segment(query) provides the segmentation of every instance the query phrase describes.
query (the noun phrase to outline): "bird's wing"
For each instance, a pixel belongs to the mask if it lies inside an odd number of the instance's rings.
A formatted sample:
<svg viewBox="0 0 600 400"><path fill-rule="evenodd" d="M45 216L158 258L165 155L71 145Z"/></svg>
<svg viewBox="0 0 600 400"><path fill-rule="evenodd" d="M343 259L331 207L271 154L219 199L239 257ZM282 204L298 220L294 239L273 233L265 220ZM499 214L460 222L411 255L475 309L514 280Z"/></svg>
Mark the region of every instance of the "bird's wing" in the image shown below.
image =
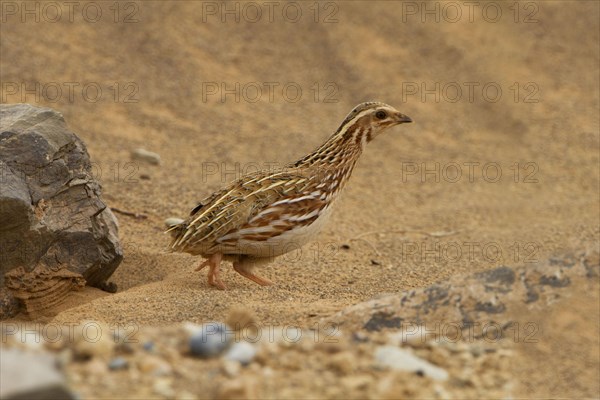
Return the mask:
<svg viewBox="0 0 600 400"><path fill-rule="evenodd" d="M311 191L312 181L310 174L295 172L266 173L259 171L249 176L246 176L209 196L193 209L187 220L182 223L183 228L171 245L173 249L185 250L196 249L193 253L201 253L221 243L234 242L244 235L256 235L263 237L276 233L278 229L290 229L289 225L283 226L285 222L301 224L312 219L311 211L324 206L324 200Z"/></svg>
<svg viewBox="0 0 600 400"><path fill-rule="evenodd" d="M234 245L239 242L262 242L278 236L289 230L312 224L318 218L320 213L327 205L325 198L319 191L281 194L264 206L256 209L250 216L246 223L229 231L229 232L215 241L221 245Z"/></svg>
<svg viewBox="0 0 600 400"><path fill-rule="evenodd" d="M202 200L191 210L190 215L191 216L195 215L199 211L204 207L212 202L227 192L227 189L222 189L213 193Z"/></svg>

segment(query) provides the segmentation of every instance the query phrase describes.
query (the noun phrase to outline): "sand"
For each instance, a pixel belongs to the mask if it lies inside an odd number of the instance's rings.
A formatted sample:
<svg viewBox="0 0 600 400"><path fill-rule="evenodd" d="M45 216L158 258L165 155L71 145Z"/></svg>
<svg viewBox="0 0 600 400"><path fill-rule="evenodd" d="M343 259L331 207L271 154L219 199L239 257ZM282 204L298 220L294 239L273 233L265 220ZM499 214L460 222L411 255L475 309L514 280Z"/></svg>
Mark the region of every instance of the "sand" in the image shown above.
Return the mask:
<svg viewBox="0 0 600 400"><path fill-rule="evenodd" d="M0 76L3 102L39 104L61 111L71 129L86 143L108 206L145 215L144 220L117 214L125 259L111 279L120 287L114 295L90 287L71 296L57 314L40 321L75 322L92 319L109 323L161 326L184 321L223 320L230 307L243 305L254 312L260 324L306 326L358 302L503 265L525 265L569 251L599 246L599 4L594 2L535 2L533 20L523 21L532 10L520 2L518 16L505 4L499 22L487 22L478 11L469 23L466 7L457 23L411 13L402 2L321 2L316 22L312 3L299 2L302 15L296 23L276 12L271 23L266 13L255 23L241 11L240 23L204 8L209 2L147 2L121 10L116 22L108 3L95 3L105 11L97 23L89 23L80 12L52 23L40 9L40 22L8 14L0 29ZM276 282L274 287L260 287L238 275L226 264L222 276L230 290L220 291L207 285L205 272L193 272L201 258L169 253L162 223L168 217L184 217L198 201L241 173L296 160L322 143L357 103L369 100L385 101L411 117L415 123L395 127L373 141L361 159L326 229L308 246L261 269L260 274ZM130 159L130 152L138 147L161 154L159 167ZM576 306L579 315L598 311L598 304L585 302ZM585 329L585 319L574 317L572 330ZM136 21L122 21L130 13ZM70 99L66 88L75 87Z"/></svg>

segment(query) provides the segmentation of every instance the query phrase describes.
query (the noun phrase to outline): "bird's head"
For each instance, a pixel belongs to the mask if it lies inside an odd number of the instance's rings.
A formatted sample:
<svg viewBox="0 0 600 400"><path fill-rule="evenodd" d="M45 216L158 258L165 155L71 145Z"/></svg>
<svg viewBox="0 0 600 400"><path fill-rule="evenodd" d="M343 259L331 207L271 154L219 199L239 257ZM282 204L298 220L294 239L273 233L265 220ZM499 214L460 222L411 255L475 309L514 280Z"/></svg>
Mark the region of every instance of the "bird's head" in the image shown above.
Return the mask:
<svg viewBox="0 0 600 400"><path fill-rule="evenodd" d="M363 145L369 142L387 128L400 124L413 122L411 118L401 113L393 107L384 103L376 102L366 102L356 106L347 116L336 132L336 135L345 140L353 140L355 143Z"/></svg>

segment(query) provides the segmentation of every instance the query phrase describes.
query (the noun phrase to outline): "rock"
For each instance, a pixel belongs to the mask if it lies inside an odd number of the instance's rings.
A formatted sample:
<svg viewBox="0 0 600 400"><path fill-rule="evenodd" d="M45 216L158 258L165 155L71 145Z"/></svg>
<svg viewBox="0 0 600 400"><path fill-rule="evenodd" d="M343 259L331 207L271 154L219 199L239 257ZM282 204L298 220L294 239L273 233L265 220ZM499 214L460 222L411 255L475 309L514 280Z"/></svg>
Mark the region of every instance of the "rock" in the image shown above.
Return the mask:
<svg viewBox="0 0 600 400"><path fill-rule="evenodd" d="M443 381L448 379L448 372L418 357L406 350L393 346L379 346L376 350L375 357L377 365L380 367L388 368L399 371L405 371L419 373L429 377L434 380L438 380Z"/></svg>
<svg viewBox="0 0 600 400"><path fill-rule="evenodd" d="M161 160L159 155L156 153L148 151L142 148L138 148L131 152L131 159L136 160L143 161L153 165L159 165Z"/></svg>
<svg viewBox="0 0 600 400"><path fill-rule="evenodd" d="M0 354L0 395L1 399L76 399L75 395L68 389L64 376L57 370L55 357L47 353L33 353L12 348L0 347Z"/></svg>
<svg viewBox="0 0 600 400"><path fill-rule="evenodd" d="M108 368L111 370L121 370L126 369L129 367L129 363L125 358L121 357L117 357L113 359L108 363Z"/></svg>
<svg viewBox="0 0 600 400"><path fill-rule="evenodd" d="M227 360L237 361L243 365L247 365L251 363L255 356L257 351L255 347L251 344L245 341L241 341L233 344L227 351L224 356Z"/></svg>
<svg viewBox="0 0 600 400"><path fill-rule="evenodd" d="M20 303L12 294L7 291L0 288L0 320L3 320L15 315L19 312Z"/></svg>
<svg viewBox="0 0 600 400"><path fill-rule="evenodd" d="M468 332L473 322L504 319L508 315L525 306L529 307L532 303L549 304L569 288L576 279L597 279L597 273L600 269L596 250L582 251L575 254L568 253L534 264L512 267L501 266L497 268L468 275L458 275L423 288L409 290L396 294L381 295L365 302L359 303L320 321L321 325L343 326L346 331L362 331L373 332L391 330L404 332L396 339L413 347L425 345L432 340L438 340L459 338ZM432 327L441 323L440 330L432 333Z"/></svg>
<svg viewBox="0 0 600 400"><path fill-rule="evenodd" d="M8 272L4 275L5 279L5 286L11 290L13 296L21 301L24 306L25 312L31 317L36 317L45 314L47 310L61 303L71 290L78 290L84 287L86 282L81 274L69 271L68 266L64 265L51 269L42 265L38 265L33 271L27 272L23 267L19 267Z"/></svg>
<svg viewBox="0 0 600 400"><path fill-rule="evenodd" d="M5 286L5 274L19 267L22 275L31 272L40 265L54 271L63 268L84 278L88 286L103 287L122 260L122 250L118 238L117 220L101 198L101 189L92 172L92 167L85 145L75 134L69 131L61 114L49 108L34 107L26 104L0 105L0 222L0 245L2 256L0 260L0 293L10 292ZM48 295L55 297L55 302L64 297L65 285L60 284L47 287ZM7 315L0 309L0 315Z"/></svg>
<svg viewBox="0 0 600 400"><path fill-rule="evenodd" d="M142 346L145 351L150 352L150 353L155 351L155 346L153 341L145 341Z"/></svg>
<svg viewBox="0 0 600 400"><path fill-rule="evenodd" d="M202 325L199 330L193 333L189 341L189 347L191 354L197 356L205 358L217 356L221 353L228 347L233 336L233 333L226 324L218 322L211 322Z"/></svg>
<svg viewBox="0 0 600 400"><path fill-rule="evenodd" d="M271 341L274 337L274 342L278 343L282 348L291 347L296 348L303 340L309 338L309 332L303 330L298 326L285 326L287 327L274 326L271 331L272 335L262 333L261 340Z"/></svg>
<svg viewBox="0 0 600 400"><path fill-rule="evenodd" d="M408 345L412 347L416 347L423 345L429 341L435 341L438 336L436 331L427 331L427 326L416 324L407 324L398 332L393 332L388 335L388 343L390 344L403 346L404 345Z"/></svg>

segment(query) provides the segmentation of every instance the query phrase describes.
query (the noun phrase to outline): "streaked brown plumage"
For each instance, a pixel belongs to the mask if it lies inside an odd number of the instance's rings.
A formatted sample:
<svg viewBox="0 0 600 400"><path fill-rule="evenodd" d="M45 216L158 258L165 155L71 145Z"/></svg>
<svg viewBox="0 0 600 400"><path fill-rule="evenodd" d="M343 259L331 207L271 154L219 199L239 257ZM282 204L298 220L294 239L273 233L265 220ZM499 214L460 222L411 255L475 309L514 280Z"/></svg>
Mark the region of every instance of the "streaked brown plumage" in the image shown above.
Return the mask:
<svg viewBox="0 0 600 400"><path fill-rule="evenodd" d="M269 280L257 276L250 271L258 264L268 262L274 257L299 248L316 235L328 218L337 196L345 185L360 155L368 142L388 127L413 121L387 104L377 102L361 103L351 111L333 135L321 146L303 158L277 171L269 170L260 171L244 176L209 196L197 205L186 220L172 226L167 230L172 236L171 249L208 258L198 268L210 267L208 283L222 289L226 289L219 276L220 262L224 259L233 261L234 269L242 275L262 285L272 284Z"/></svg>

